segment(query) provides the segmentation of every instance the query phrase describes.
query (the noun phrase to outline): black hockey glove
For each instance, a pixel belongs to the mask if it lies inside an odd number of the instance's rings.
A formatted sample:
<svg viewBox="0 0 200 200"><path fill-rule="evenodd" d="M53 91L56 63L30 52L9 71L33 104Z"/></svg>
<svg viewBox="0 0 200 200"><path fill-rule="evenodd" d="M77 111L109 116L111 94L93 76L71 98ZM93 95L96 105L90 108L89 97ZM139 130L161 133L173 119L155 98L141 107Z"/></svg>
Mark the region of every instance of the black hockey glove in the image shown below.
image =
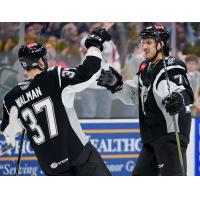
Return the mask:
<svg viewBox="0 0 200 200"><path fill-rule="evenodd" d="M123 85L122 76L115 70L111 67L108 68L111 68L107 71L106 71L103 69L102 68L101 74L99 78L98 80L97 78L97 85L104 87L105 87L113 93L114 93L122 89Z"/></svg>
<svg viewBox="0 0 200 200"><path fill-rule="evenodd" d="M181 94L177 92L172 92L171 98L169 97L165 98L163 101L164 105L165 103L165 108L167 112L171 115L174 115L180 112L184 107L184 103L183 98Z"/></svg>
<svg viewBox="0 0 200 200"><path fill-rule="evenodd" d="M111 39L111 35L103 28L97 28L89 34L85 41L85 47L88 48L92 46L99 46L101 51L103 51L103 43L106 41L110 41Z"/></svg>

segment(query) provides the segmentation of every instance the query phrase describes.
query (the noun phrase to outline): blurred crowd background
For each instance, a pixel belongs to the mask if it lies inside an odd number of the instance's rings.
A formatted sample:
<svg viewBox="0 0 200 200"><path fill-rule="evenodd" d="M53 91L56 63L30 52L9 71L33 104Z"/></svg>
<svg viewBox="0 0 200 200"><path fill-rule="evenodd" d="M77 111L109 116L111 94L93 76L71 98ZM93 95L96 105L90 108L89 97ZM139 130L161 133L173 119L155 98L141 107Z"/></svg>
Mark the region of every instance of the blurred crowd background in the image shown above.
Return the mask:
<svg viewBox="0 0 200 200"><path fill-rule="evenodd" d="M25 75L17 58L17 54L19 46L24 43L28 43L38 41L45 45L48 51L49 67L58 65L64 68L68 68L76 66L83 61L86 50L84 46L85 39L90 31L100 26L105 28L111 32L112 36L112 40L105 43L103 55L103 60L102 64L103 68L108 69L111 65L122 75L124 80L133 79L138 69L140 64L144 59L143 53L139 45L139 34L143 27L149 24L148 22L117 22L113 23L109 22L47 22L14 23L10 22L0 22L0 119L2 119L2 110L3 98L8 91L19 82L23 81ZM192 107L192 113L193 117L200 117L200 23L186 23L164 22L171 35L170 45L171 47L171 55L176 56L185 62L188 69L188 73L195 96L195 102ZM89 119L98 118L138 118L138 106L128 106L123 104L120 100L105 89L98 86L95 83L86 90L76 95L75 103L75 107L79 118Z"/></svg>

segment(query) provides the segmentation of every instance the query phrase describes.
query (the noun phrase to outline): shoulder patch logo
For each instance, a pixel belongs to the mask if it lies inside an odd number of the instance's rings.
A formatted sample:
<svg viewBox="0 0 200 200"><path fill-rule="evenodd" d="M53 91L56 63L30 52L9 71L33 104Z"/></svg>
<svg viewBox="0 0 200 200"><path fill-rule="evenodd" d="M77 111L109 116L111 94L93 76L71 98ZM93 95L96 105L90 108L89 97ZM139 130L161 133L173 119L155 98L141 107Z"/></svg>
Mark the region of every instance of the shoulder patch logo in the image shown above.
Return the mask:
<svg viewBox="0 0 200 200"><path fill-rule="evenodd" d="M148 65L147 63L142 63L144 64L141 64L139 69L140 71L144 71L145 69Z"/></svg>
<svg viewBox="0 0 200 200"><path fill-rule="evenodd" d="M25 82L20 83L17 85L21 88L19 89L25 90L29 87L30 83L29 81L25 81Z"/></svg>
<svg viewBox="0 0 200 200"><path fill-rule="evenodd" d="M47 71L51 71L55 69L55 66L51 67L50 66L47 70Z"/></svg>
<svg viewBox="0 0 200 200"><path fill-rule="evenodd" d="M22 61L21 63L23 67L26 67L27 66L26 62L24 62Z"/></svg>
<svg viewBox="0 0 200 200"><path fill-rule="evenodd" d="M167 62L168 66L173 64L175 59L176 58L171 57L167 59L169 60Z"/></svg>
<svg viewBox="0 0 200 200"><path fill-rule="evenodd" d="M66 76L71 79L74 78L75 74L75 72L73 71L67 70L63 70L62 73L62 77L66 77Z"/></svg>

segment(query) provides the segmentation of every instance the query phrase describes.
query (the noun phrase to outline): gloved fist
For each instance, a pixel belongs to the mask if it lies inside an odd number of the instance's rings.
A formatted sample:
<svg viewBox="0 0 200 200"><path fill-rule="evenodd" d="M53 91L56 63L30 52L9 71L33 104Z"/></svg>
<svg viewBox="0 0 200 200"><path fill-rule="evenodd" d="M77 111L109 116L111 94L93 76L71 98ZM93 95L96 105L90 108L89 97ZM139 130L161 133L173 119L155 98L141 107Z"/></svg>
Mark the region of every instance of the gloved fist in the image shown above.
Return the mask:
<svg viewBox="0 0 200 200"><path fill-rule="evenodd" d="M184 107L185 106L184 103L182 95L177 92L172 92L172 93L171 97L167 97L163 100L163 104L165 104L165 105L166 113L167 111L170 115L174 115L180 112Z"/></svg>
<svg viewBox="0 0 200 200"><path fill-rule="evenodd" d="M92 46L99 46L101 51L103 51L103 43L106 41L110 41L111 39L111 35L103 28L99 28L101 27L97 28L89 34L85 41L85 47L88 48Z"/></svg>
<svg viewBox="0 0 200 200"><path fill-rule="evenodd" d="M106 70L102 69L101 74L99 78L98 80L97 78L97 85L104 87L105 87L113 93L114 93L122 89L123 85L122 76L115 70L111 67L109 67L109 70L105 71Z"/></svg>

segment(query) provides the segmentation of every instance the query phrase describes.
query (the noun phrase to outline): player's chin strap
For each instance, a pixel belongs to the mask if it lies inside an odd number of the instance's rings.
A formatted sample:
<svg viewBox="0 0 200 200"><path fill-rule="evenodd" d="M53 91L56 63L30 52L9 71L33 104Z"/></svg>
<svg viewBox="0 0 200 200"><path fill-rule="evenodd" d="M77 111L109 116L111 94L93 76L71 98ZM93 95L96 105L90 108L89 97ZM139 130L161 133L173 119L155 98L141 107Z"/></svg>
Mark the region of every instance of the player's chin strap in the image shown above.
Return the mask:
<svg viewBox="0 0 200 200"><path fill-rule="evenodd" d="M177 126L175 115L172 115L173 123L175 132L177 147L178 151L178 155L182 171L182 175L184 176L186 175L184 166L182 153L180 143L179 133L178 128L178 124ZM154 27L154 28L158 38L158 43L160 43L161 47L162 58L164 67L165 74L165 78L167 83L168 93L169 91L169 96L171 99L171 93L169 81L169 77L168 75L166 63L164 57L164 52L162 44L162 42L158 33L157 29L156 29L154 24L151 25Z"/></svg>

